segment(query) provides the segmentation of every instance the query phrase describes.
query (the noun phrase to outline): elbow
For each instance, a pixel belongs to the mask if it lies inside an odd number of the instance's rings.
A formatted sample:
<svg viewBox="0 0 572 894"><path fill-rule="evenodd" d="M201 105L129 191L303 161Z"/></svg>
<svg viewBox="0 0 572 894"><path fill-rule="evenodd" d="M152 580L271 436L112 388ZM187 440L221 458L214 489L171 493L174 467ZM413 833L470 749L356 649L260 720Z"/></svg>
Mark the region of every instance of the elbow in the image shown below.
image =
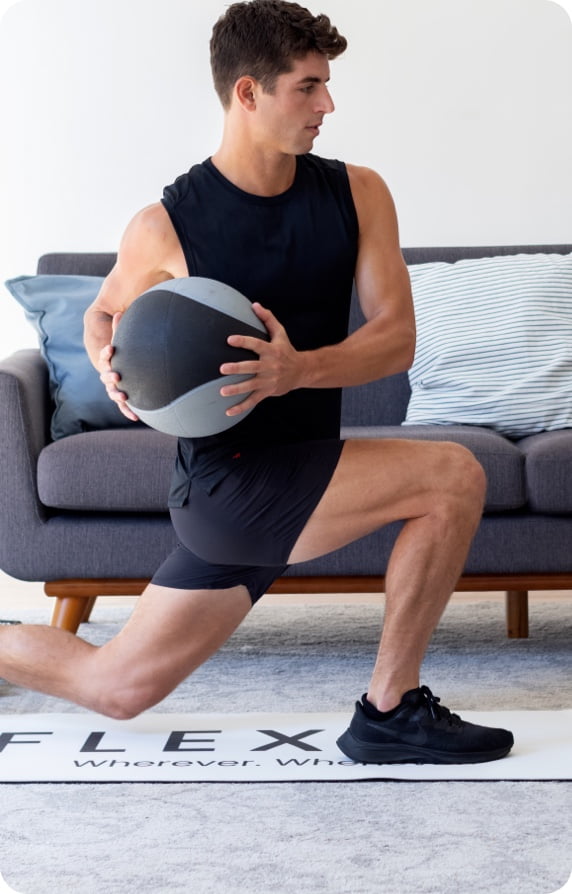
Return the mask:
<svg viewBox="0 0 572 894"><path fill-rule="evenodd" d="M407 357L407 364L406 369L409 370L412 366L415 358L416 344L416 340L415 333L413 332L410 339L408 348Z"/></svg>
<svg viewBox="0 0 572 894"><path fill-rule="evenodd" d="M416 342L415 328L407 330L404 334L401 356L401 367L400 372L407 372L412 366L415 358Z"/></svg>

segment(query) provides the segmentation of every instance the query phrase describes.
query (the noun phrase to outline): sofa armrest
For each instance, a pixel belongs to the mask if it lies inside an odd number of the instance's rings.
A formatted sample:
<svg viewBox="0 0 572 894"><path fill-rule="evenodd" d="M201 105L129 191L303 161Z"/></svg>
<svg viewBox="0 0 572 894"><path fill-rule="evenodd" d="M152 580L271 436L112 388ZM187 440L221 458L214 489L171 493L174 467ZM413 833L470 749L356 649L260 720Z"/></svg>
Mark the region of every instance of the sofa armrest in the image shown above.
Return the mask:
<svg viewBox="0 0 572 894"><path fill-rule="evenodd" d="M38 349L18 350L0 362L0 387L2 396L0 424L3 428L8 422L8 414L17 411L21 416L22 432L34 453L34 465L41 450L51 440L50 431L50 423L53 407L49 390L49 382L47 366ZM15 398L15 403L9 405L8 401ZM15 419L10 419L11 425L15 425Z"/></svg>
<svg viewBox="0 0 572 894"><path fill-rule="evenodd" d="M38 499L36 468L39 454L50 438L49 432L52 407L49 391L47 367L38 349L20 350L0 362L0 567L9 574L20 576L13 569L13 555L21 553L23 544L28 543L28 550L34 547L29 541L32 529L45 521L48 513Z"/></svg>

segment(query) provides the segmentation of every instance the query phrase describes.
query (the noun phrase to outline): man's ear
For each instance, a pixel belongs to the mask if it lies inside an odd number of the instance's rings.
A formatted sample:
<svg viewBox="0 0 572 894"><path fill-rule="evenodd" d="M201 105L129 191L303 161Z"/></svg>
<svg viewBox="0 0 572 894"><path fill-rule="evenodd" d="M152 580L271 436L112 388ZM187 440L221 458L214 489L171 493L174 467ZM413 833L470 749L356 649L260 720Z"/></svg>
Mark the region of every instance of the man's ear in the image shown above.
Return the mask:
<svg viewBox="0 0 572 894"><path fill-rule="evenodd" d="M258 83L255 79L250 76L243 76L235 82L234 91L236 98L241 106L247 111L253 111L256 107L256 94Z"/></svg>

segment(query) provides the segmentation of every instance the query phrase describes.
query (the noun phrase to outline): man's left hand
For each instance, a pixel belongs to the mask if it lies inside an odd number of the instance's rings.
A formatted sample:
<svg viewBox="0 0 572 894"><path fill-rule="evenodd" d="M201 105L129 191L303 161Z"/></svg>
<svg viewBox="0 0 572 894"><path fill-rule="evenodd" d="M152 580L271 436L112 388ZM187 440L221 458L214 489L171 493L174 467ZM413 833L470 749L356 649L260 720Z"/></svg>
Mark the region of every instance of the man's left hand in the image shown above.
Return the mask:
<svg viewBox="0 0 572 894"><path fill-rule="evenodd" d="M236 416L252 408L265 398L282 395L302 385L303 354L295 350L289 340L285 330L271 312L258 303L253 303L253 308L257 316L265 325L270 337L269 342L249 336L231 335L227 340L229 345L251 351L258 355L258 359L222 364L219 371L224 375L248 374L251 378L240 383L221 387L220 394L225 397L247 394L247 398L225 411L228 416Z"/></svg>

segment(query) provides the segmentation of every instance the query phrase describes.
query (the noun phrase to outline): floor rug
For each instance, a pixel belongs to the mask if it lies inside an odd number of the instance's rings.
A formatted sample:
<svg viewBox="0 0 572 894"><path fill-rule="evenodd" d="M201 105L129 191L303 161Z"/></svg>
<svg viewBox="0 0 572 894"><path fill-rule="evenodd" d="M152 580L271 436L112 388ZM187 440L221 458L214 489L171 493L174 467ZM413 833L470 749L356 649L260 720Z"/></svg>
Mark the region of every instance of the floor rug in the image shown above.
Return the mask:
<svg viewBox="0 0 572 894"><path fill-rule="evenodd" d="M118 784L1 784L0 872L12 890L26 894L260 894L382 894L552 894L563 887L572 869L572 786L569 781L523 780L364 782L332 784L309 782ZM305 717L296 733L316 728L320 712L338 712L347 723L354 701L365 691L377 650L383 607L376 605L264 605L263 599L222 649L152 711L168 716L167 735L177 714L186 718L176 729L190 729L189 718L201 722L213 712L226 716L281 713ZM572 603L568 597L553 601L531 599L530 638L510 641L504 633L504 601L463 601L451 602L429 647L421 678L448 708L469 718L471 712L495 712L494 720L514 727L509 711L555 711L556 726L569 740L564 713L572 709L570 646L572 639ZM5 731L25 729L5 722L33 715L28 731L52 731L45 724L63 711L88 717L87 728L77 729L74 749L81 748L91 731L108 731L98 748L129 747L99 716L0 680L0 724ZM99 599L90 624L82 625L81 635L97 646L108 641L126 620L127 610ZM269 757L342 759L337 751L331 756L282 745L261 754ZM43 611L1 610L1 616L39 624L50 616L49 603ZM67 746L66 759L129 759L129 752L76 754ZM517 740L513 756L494 763L506 773L527 743L515 726ZM43 745L22 745L37 770ZM250 748L273 739L263 735ZM6 744L0 758L14 747Z"/></svg>
<svg viewBox="0 0 572 894"><path fill-rule="evenodd" d="M96 714L72 713L14 714L0 717L0 782L259 782L393 780L461 780L465 781L518 780L564 780L572 778L572 710L536 711L461 712L464 718L473 722L513 730L516 746L506 759L471 765L362 764L348 760L339 750L335 741L348 724L347 713L280 713L214 714L147 713L131 721L113 721Z"/></svg>

